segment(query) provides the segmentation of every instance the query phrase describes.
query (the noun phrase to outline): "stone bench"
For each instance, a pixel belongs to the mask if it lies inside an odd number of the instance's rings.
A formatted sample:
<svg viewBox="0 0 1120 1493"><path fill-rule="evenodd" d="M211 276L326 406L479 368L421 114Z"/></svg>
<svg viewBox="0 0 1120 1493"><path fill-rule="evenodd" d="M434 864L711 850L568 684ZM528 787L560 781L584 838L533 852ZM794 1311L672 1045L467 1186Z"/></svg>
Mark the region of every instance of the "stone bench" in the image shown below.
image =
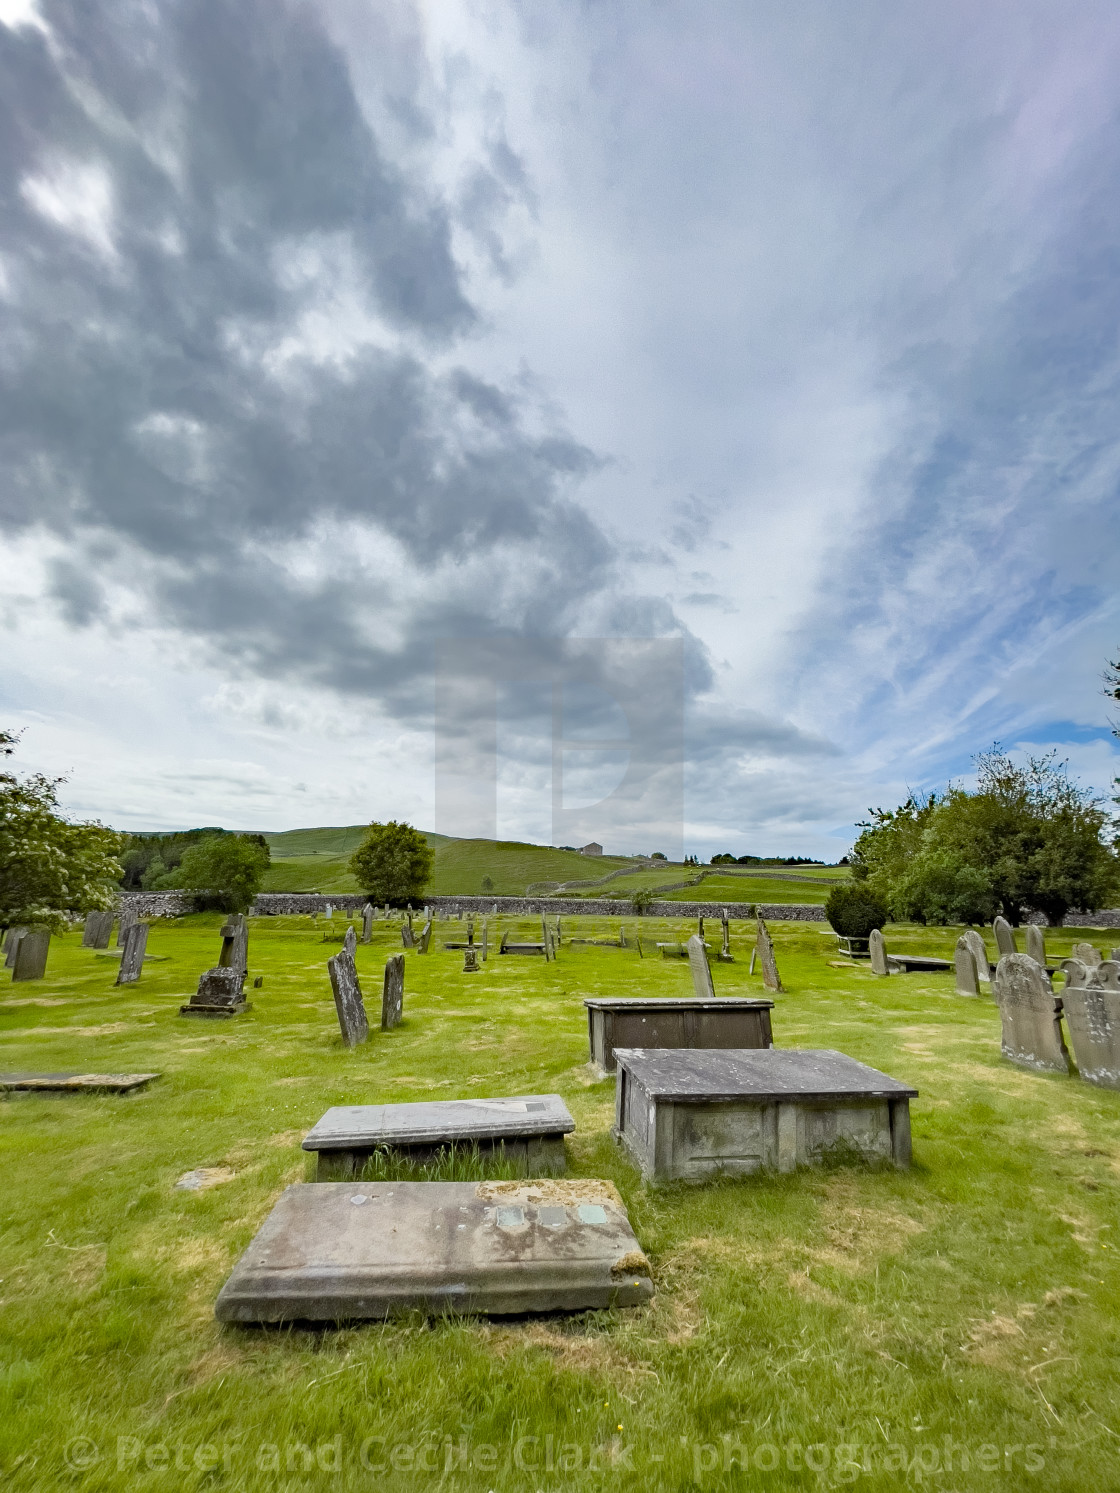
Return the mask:
<svg viewBox="0 0 1120 1493"><path fill-rule="evenodd" d="M849 1152L871 1161L889 1161L903 1168L910 1164L909 1101L918 1091L841 1053L827 1050L666 1050L618 1048L615 1053L618 1069L615 1135L648 1180L656 1182L751 1174L765 1168L785 1172Z"/></svg>
<svg viewBox="0 0 1120 1493"><path fill-rule="evenodd" d="M299 1184L287 1187L218 1295L214 1314L223 1322L338 1321L381 1318L410 1311L504 1315L633 1306L649 1300L653 1293L650 1271L616 1190L607 1182L405 1182Z"/></svg>
<svg viewBox="0 0 1120 1493"><path fill-rule="evenodd" d="M756 998L724 997L707 998L605 997L584 999L588 1014L590 1062L601 1075L615 1071L615 1049L620 1047L709 1049L732 1048L767 1048L772 1045L771 1016L773 1001Z"/></svg>
<svg viewBox="0 0 1120 1493"><path fill-rule="evenodd" d="M476 1147L483 1156L500 1155L526 1175L563 1172L566 1165L563 1136L575 1129L575 1123L560 1095L548 1095L335 1107L327 1111L302 1142L304 1150L317 1153L317 1181L357 1177L372 1155L387 1148L407 1160L424 1161L448 1147Z"/></svg>

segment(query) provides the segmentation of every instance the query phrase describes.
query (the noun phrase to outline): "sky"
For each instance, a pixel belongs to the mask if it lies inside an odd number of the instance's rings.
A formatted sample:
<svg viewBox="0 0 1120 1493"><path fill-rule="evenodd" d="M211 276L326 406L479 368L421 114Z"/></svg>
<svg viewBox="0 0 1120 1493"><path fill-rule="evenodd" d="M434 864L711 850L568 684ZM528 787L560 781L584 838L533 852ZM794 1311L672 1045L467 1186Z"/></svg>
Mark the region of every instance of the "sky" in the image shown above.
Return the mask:
<svg viewBox="0 0 1120 1493"><path fill-rule="evenodd" d="M869 808L970 778L973 756L998 740L1017 757L1055 750L1087 788L1108 795L1120 766L1100 674L1120 650L1120 83L1120 14L1111 0L943 0L937 7L905 0L598 0L547 6L518 0L0 0L0 726L24 731L16 766L62 775L66 812L134 830L208 825L271 830L399 817L435 830L436 700L473 700L460 722L466 761L489 704L498 786L473 831L556 844L578 831L616 851L840 856ZM626 792L626 762L655 737L671 791L656 817ZM553 794L554 731L567 742L563 803ZM439 662L464 643L477 662L448 679ZM664 644L678 661L668 673L633 674Z"/></svg>

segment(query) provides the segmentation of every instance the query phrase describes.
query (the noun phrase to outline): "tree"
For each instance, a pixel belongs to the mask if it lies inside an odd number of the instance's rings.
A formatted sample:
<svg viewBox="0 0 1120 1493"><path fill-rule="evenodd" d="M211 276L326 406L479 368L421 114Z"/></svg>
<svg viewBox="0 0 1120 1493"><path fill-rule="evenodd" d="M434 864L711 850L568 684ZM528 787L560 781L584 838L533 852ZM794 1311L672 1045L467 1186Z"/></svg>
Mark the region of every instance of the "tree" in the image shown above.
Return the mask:
<svg viewBox="0 0 1120 1493"><path fill-rule="evenodd" d="M1015 926L1032 910L1056 924L1070 908L1097 909L1114 894L1118 881L1118 860L1105 839L1108 817L1098 800L1075 784L1054 752L1018 767L997 746L976 758L978 785L972 792L952 783L943 795L912 796L895 811L874 810L852 852L853 874L885 899L894 918L927 922L986 921L997 909Z"/></svg>
<svg viewBox="0 0 1120 1493"><path fill-rule="evenodd" d="M121 870L118 858L126 837L96 822L70 823L58 813L57 789L65 778L51 779L39 774L21 779L9 771L0 771L0 926L27 925L62 931L66 913L111 908ZM18 742L18 735L0 730L0 757L11 756Z"/></svg>
<svg viewBox="0 0 1120 1493"><path fill-rule="evenodd" d="M890 916L884 900L864 882L845 882L834 886L830 892L825 905L825 915L835 932L847 938L867 939L874 928L882 929Z"/></svg>
<svg viewBox="0 0 1120 1493"><path fill-rule="evenodd" d="M631 893L629 898L634 914L640 917L646 915L654 900L654 890L646 888L642 888Z"/></svg>
<svg viewBox="0 0 1120 1493"><path fill-rule="evenodd" d="M435 855L423 834L407 823L390 821L385 823L371 822L363 843L353 854L349 863L350 870L372 902L399 906L422 896L432 873Z"/></svg>
<svg viewBox="0 0 1120 1493"><path fill-rule="evenodd" d="M261 843L261 837L224 833L209 836L187 848L183 853L177 872L161 879L163 884L212 894L215 902L223 911L246 912L251 905L270 862L268 846Z"/></svg>

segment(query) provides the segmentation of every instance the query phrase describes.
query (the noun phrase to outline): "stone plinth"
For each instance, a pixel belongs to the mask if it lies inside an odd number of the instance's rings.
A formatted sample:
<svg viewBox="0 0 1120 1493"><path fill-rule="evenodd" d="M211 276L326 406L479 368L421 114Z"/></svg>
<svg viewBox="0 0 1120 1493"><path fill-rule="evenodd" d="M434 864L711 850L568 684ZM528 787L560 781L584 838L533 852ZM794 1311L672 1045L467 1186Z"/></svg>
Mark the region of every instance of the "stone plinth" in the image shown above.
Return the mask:
<svg viewBox="0 0 1120 1493"><path fill-rule="evenodd" d="M197 989L190 1002L180 1007L180 1015L208 1017L217 1019L233 1017L252 1008L243 995L243 975L234 967L218 965L208 970L200 977Z"/></svg>
<svg viewBox="0 0 1120 1493"><path fill-rule="evenodd" d="M566 1166L563 1137L575 1129L575 1123L561 1097L555 1094L493 1099L479 1099L336 1107L328 1110L303 1140L303 1150L317 1153L317 1181L356 1177L374 1152L388 1148L410 1160L427 1160L447 1147L476 1147L482 1155L501 1155L526 1175L561 1173Z"/></svg>
<svg viewBox="0 0 1120 1493"><path fill-rule="evenodd" d="M772 1042L771 1020L772 1000L738 997L687 998L625 997L585 998L588 1015L590 1062L602 1074L616 1071L615 1052L616 1047L718 1049L769 1048Z"/></svg>
<svg viewBox="0 0 1120 1493"><path fill-rule="evenodd" d="M616 1190L608 1182L417 1182L297 1184L286 1189L217 1297L217 1319L230 1322L335 1321L378 1318L409 1312L503 1315L632 1306L648 1301L654 1292L648 1268Z"/></svg>
<svg viewBox="0 0 1120 1493"><path fill-rule="evenodd" d="M910 1164L909 1101L918 1091L843 1054L826 1050L801 1051L783 1050L676 1051L616 1048L618 1070L615 1134L649 1181L694 1180L749 1174L765 1168L785 1171L849 1154L906 1167Z"/></svg>

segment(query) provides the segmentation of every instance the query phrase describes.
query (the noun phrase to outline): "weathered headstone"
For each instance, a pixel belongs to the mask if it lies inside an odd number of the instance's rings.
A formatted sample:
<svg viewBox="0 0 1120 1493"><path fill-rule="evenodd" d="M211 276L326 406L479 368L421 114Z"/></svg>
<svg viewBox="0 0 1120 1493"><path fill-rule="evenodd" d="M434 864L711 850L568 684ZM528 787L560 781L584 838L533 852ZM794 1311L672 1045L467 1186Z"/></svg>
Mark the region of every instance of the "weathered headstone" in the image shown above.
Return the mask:
<svg viewBox="0 0 1120 1493"><path fill-rule="evenodd" d="M249 1008L242 991L243 977L237 969L219 965L203 973L199 980L197 989L189 1003L180 1007L180 1014L225 1017L239 1014Z"/></svg>
<svg viewBox="0 0 1120 1493"><path fill-rule="evenodd" d="M961 936L971 949L976 965L978 979L983 983L989 983L991 971L987 950L982 936L976 929L968 928Z"/></svg>
<svg viewBox="0 0 1120 1493"><path fill-rule="evenodd" d="M14 968L18 950L19 943L28 931L25 927L12 927L7 930L3 944L5 968Z"/></svg>
<svg viewBox="0 0 1120 1493"><path fill-rule="evenodd" d="M114 916L113 910L99 910L90 912L86 917L83 930L82 947L96 949L106 949L111 935Z"/></svg>
<svg viewBox="0 0 1120 1493"><path fill-rule="evenodd" d="M482 925L481 955L483 963L488 961L488 920L484 918Z"/></svg>
<svg viewBox="0 0 1120 1493"><path fill-rule="evenodd" d="M117 985L136 982L141 975L148 934L148 924L141 922L134 922L127 929L125 942L116 981Z"/></svg>
<svg viewBox="0 0 1120 1493"><path fill-rule="evenodd" d="M1026 953L1038 963L1045 967L1047 962L1044 936L1040 925L1028 922L1025 926L1025 939Z"/></svg>
<svg viewBox="0 0 1120 1493"><path fill-rule="evenodd" d="M760 916L757 920L757 939L756 946L764 987L779 992L784 992L777 966L773 944L764 920Z"/></svg>
<svg viewBox="0 0 1120 1493"><path fill-rule="evenodd" d="M124 947L126 939L128 928L136 923L137 919L136 914L131 905L124 903L121 907L116 944L117 947Z"/></svg>
<svg viewBox="0 0 1120 1493"><path fill-rule="evenodd" d="M402 923L401 930L402 946L407 949L412 949L415 945L415 941L411 925L407 923Z"/></svg>
<svg viewBox="0 0 1120 1493"><path fill-rule="evenodd" d="M12 976L13 982L42 979L45 975L50 939L50 931L24 931L15 947L15 957Z"/></svg>
<svg viewBox="0 0 1120 1493"><path fill-rule="evenodd" d="M244 914L231 914L221 928L223 944L218 963L219 967L235 969L243 978L247 975L248 965L248 928Z"/></svg>
<svg viewBox="0 0 1120 1493"><path fill-rule="evenodd" d="M871 970L873 974L887 977L890 973L882 932L878 929L873 929L869 936L869 946Z"/></svg>
<svg viewBox="0 0 1120 1493"><path fill-rule="evenodd" d="M1000 960L993 981L993 990L999 1005L1002 1024L1002 1054L1017 1064L1042 1071L1069 1073L1069 1060L1061 1029L1061 1002L1055 998L1045 971L1026 954L1004 954Z"/></svg>
<svg viewBox="0 0 1120 1493"><path fill-rule="evenodd" d="M418 952L421 954L427 954L429 950L430 941L432 933L433 923L430 918L425 923L420 935L418 946Z"/></svg>
<svg viewBox="0 0 1120 1493"><path fill-rule="evenodd" d="M353 958L355 954L358 941L356 931L352 924L347 927L343 942L343 950Z"/></svg>
<svg viewBox="0 0 1120 1493"><path fill-rule="evenodd" d="M399 1025L402 1019L404 986L405 962L402 953L390 957L386 962L384 975L381 1021L382 1030L389 1030Z"/></svg>
<svg viewBox="0 0 1120 1493"><path fill-rule="evenodd" d="M979 995L979 983L975 957L968 941L962 936L957 942L954 958L955 981L956 991L959 995L975 997Z"/></svg>
<svg viewBox="0 0 1120 1493"><path fill-rule="evenodd" d="M363 928L361 942L364 944L370 944L372 937L372 926L374 915L374 909L371 904L367 902L362 909L362 920Z"/></svg>
<svg viewBox="0 0 1120 1493"><path fill-rule="evenodd" d="M730 923L725 909L721 921L721 946L717 956L717 961L723 963L733 962L730 945Z"/></svg>
<svg viewBox="0 0 1120 1493"><path fill-rule="evenodd" d="M1014 932L1009 923L1001 915L997 915L993 921L992 926L999 958L1017 952L1015 941Z"/></svg>
<svg viewBox="0 0 1120 1493"><path fill-rule="evenodd" d="M344 951L328 960L328 970L343 1042L346 1046L351 1048L366 1041L368 1036L368 1022L354 960L349 954Z"/></svg>
<svg viewBox="0 0 1120 1493"><path fill-rule="evenodd" d="M1079 942L1074 945L1072 951L1072 957L1079 960L1088 967L1099 965L1102 961L1102 953L1096 948L1087 942Z"/></svg>
<svg viewBox="0 0 1120 1493"><path fill-rule="evenodd" d="M479 972L478 950L472 945L464 947L464 962L463 973Z"/></svg>
<svg viewBox="0 0 1120 1493"><path fill-rule="evenodd" d="M1082 1079L1095 1085L1112 1089L1120 1088L1120 980L1111 989L1098 982L1100 973L1110 966L1103 964L1089 972L1086 984L1079 987L1066 986L1062 994L1063 1009L1077 1066ZM1120 966L1112 965L1119 975Z"/></svg>
<svg viewBox="0 0 1120 1493"><path fill-rule="evenodd" d="M467 940L468 946L473 946L474 940L475 923L473 917L469 917L467 925Z"/></svg>
<svg viewBox="0 0 1120 1493"><path fill-rule="evenodd" d="M716 998L706 949L702 940L698 935L692 935L687 942L688 956L695 997L706 999Z"/></svg>
<svg viewBox="0 0 1120 1493"><path fill-rule="evenodd" d="M326 902L324 909L324 916L328 919L333 919L333 906L330 902Z"/></svg>

